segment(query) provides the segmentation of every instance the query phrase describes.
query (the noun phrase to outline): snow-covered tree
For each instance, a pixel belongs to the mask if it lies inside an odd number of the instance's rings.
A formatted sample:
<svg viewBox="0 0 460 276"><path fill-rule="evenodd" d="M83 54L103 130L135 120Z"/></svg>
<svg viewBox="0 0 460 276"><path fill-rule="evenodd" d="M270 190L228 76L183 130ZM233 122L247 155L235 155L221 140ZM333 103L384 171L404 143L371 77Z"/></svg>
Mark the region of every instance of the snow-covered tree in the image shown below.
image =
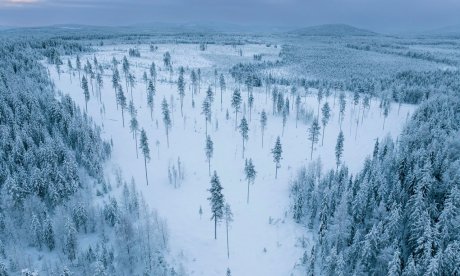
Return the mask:
<svg viewBox="0 0 460 276"><path fill-rule="evenodd" d="M325 128L329 121L331 114L330 115L331 110L327 101L323 106L321 110L322 110L322 116L321 120L323 128L322 139L322 146L324 142L324 136Z"/></svg>
<svg viewBox="0 0 460 276"><path fill-rule="evenodd" d="M219 80L221 96L220 99L221 97L221 111L222 109L222 105L223 91L226 90L226 84L224 75L221 72Z"/></svg>
<svg viewBox="0 0 460 276"><path fill-rule="evenodd" d="M262 110L261 115L260 121L261 129L262 143L262 147L263 149L264 135L265 130L267 123L267 116L265 110Z"/></svg>
<svg viewBox="0 0 460 276"><path fill-rule="evenodd" d="M185 95L185 86L186 84L184 78L184 70L182 66L179 71L179 75L177 83L179 95L180 96L181 112L182 117L183 115L183 102Z"/></svg>
<svg viewBox="0 0 460 276"><path fill-rule="evenodd" d="M271 150L276 167L275 174L275 180L277 177L277 173L278 169L280 166L280 162L282 158L282 147L280 139L280 137L278 136L273 149Z"/></svg>
<svg viewBox="0 0 460 276"><path fill-rule="evenodd" d="M243 142L242 147L242 154L244 160L245 146L245 141L247 141L249 137L248 135L249 131L248 123L244 115L239 126L239 130L242 137Z"/></svg>
<svg viewBox="0 0 460 276"><path fill-rule="evenodd" d="M155 87L152 81L150 80L148 85L147 94L147 104L150 110L150 116L153 121L153 115L154 101L155 91L156 93Z"/></svg>
<svg viewBox="0 0 460 276"><path fill-rule="evenodd" d="M214 231L215 233L214 238L217 239L217 223L223 218L224 214L224 197L222 193L222 189L223 189L220 183L219 176L218 178L217 174L215 170L214 173L211 179L210 184L211 182L211 188L207 191L209 191L211 195L208 199L210 202L212 215L211 220L214 220Z"/></svg>
<svg viewBox="0 0 460 276"><path fill-rule="evenodd" d="M87 104L90 98L90 92L89 94L88 84L87 80L85 76L83 76L81 83L82 83L82 87L85 99L85 109L87 113Z"/></svg>
<svg viewBox="0 0 460 276"><path fill-rule="evenodd" d="M201 115L202 113L205 117L205 133L206 137L208 135L207 128L208 122L211 122L211 105L210 101L208 97L206 97L203 102L202 105L202 110Z"/></svg>
<svg viewBox="0 0 460 276"><path fill-rule="evenodd" d="M127 100L125 95L124 94L123 90L121 86L118 87L117 99L118 103L120 105L122 116L122 120L123 126L124 128L124 111L127 107Z"/></svg>
<svg viewBox="0 0 460 276"><path fill-rule="evenodd" d="M169 147L169 131L172 125L171 124L171 119L170 115L169 106L165 98L163 98L162 104L162 108L163 122L165 127L167 142L168 149Z"/></svg>
<svg viewBox="0 0 460 276"><path fill-rule="evenodd" d="M210 137L211 136L207 135L205 149L206 159L208 163L208 170L209 176L211 175L210 168L211 159L213 155L213 149L214 151L213 142Z"/></svg>
<svg viewBox="0 0 460 276"><path fill-rule="evenodd" d="M336 165L338 170L338 168L341 162L341 158L343 154L344 146L344 136L342 131L340 131L338 136L337 141L335 148Z"/></svg>
<svg viewBox="0 0 460 276"><path fill-rule="evenodd" d="M257 173L255 169L255 167L252 161L252 158L248 159L245 160L245 167L244 169L245 173L245 177L247 181L247 202L249 205L249 187L251 183L253 184L255 180Z"/></svg>
<svg viewBox="0 0 460 276"><path fill-rule="evenodd" d="M240 111L242 100L241 95L239 90L235 89L233 93L232 98L231 104L235 111L235 128L237 128L237 122L238 112Z"/></svg>
<svg viewBox="0 0 460 276"><path fill-rule="evenodd" d="M308 140L312 141L311 142L311 160L312 158L312 157L314 146L319 140L320 130L321 128L319 124L318 119L319 118L315 117L312 122L312 124L310 128L308 130Z"/></svg>
<svg viewBox="0 0 460 276"><path fill-rule="evenodd" d="M141 131L140 142L140 148L144 157L145 174L146 178L146 184L148 185L147 163L150 159L150 151L148 141L148 139L145 131L142 127Z"/></svg>
<svg viewBox="0 0 460 276"><path fill-rule="evenodd" d="M229 248L229 227L230 225L233 221L233 214L231 210L230 205L227 203L226 202L224 209L224 217L226 225L226 233L227 251L227 255L228 259L230 257Z"/></svg>

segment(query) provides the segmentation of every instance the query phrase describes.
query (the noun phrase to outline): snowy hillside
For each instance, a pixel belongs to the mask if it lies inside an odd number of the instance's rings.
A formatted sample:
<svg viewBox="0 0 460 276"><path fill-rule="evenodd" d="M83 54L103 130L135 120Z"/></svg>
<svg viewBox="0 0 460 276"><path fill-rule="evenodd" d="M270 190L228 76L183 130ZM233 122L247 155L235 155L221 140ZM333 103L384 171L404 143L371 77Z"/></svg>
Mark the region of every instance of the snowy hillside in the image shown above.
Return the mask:
<svg viewBox="0 0 460 276"><path fill-rule="evenodd" d="M81 70L76 70L76 55L62 56L64 63L58 70L55 66L47 67L57 89L70 96L102 129L101 135L113 143L112 157L105 167L105 178L114 180L113 170L120 167L126 179L134 178L138 190L142 191L147 203L166 218L170 237L169 259L174 263L182 263L188 275L224 275L229 267L233 275L304 275L297 268L305 248L311 247L315 233L306 231L304 227L294 222L289 211L289 185L299 168L319 158L324 171L336 168L336 142L341 129L344 135L343 156L339 161L347 164L352 173L359 171L366 156L372 152L376 139L381 140L388 136L396 139L415 106L386 102L379 98L372 98L366 103L365 94L309 88L274 85L268 87L249 87L253 96L253 107L249 103L248 86L236 83L229 73L230 67L241 62L252 62L255 55L261 54L264 60L276 61L280 49L263 45L207 45L206 51L200 51L200 44L157 44L152 52L149 45L131 45L121 44L98 47L94 53L80 55ZM225 219L217 224L217 240L214 239L214 221L210 220L212 215L210 201L210 176L215 170L220 180L225 203L229 204L233 213L233 219L228 228L229 257L227 254L227 232ZM140 148L140 129L145 130L151 157L144 168L144 156ZM245 175L245 158L251 158L257 172L253 184L248 185ZM280 166L277 172L272 152L278 136L282 146ZM321 128L316 142L309 141L309 131L316 115ZM96 78L82 68L88 63L92 65L93 74L102 72L94 63L94 57L103 70L100 88ZM182 111L178 83L181 66L184 70L185 92ZM133 113L128 109L131 99L137 112L138 128L129 128ZM209 165L205 151L207 133L213 142L213 152ZM235 113L233 92L239 89L242 100L240 111ZM155 90L152 113L148 104L148 87L151 80ZM244 116L248 123L248 140L243 139L239 126ZM163 101L167 103L172 127L165 127ZM326 101L331 109L330 116L325 125L321 124ZM201 77L195 93L191 73L201 71ZM132 75L131 86L123 69L123 59L126 55L129 65L128 74ZM80 83L79 76L88 79L88 94L86 98ZM210 122L206 118L202 106L208 100L211 104ZM115 68L119 71L119 87L114 89L112 81ZM262 135L261 115L264 110L267 116L266 126ZM138 49L141 57L129 56L128 49ZM166 64L164 57L165 52L171 53L171 67ZM151 62L155 62L156 78L150 74ZM220 77L222 73L226 84L221 93ZM120 101L120 87L127 102ZM341 102L345 102L345 109L340 116ZM67 59L72 65L72 70L67 67ZM120 63L114 67L113 59ZM207 95L208 86L213 91Z"/></svg>

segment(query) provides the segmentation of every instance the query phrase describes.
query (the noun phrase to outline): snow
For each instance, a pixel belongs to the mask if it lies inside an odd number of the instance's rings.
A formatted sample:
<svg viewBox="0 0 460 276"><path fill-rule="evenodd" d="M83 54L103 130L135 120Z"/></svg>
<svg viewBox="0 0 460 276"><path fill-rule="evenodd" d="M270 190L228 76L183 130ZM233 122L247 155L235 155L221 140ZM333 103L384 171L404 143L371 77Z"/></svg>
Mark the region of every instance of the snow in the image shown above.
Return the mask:
<svg viewBox="0 0 460 276"><path fill-rule="evenodd" d="M255 99L245 157L252 158L257 172L255 184L250 186L250 203L246 203L247 182L244 177L244 161L242 157L242 136L235 129L235 115L230 104L232 92L236 86L228 73L229 66L243 60L252 61L252 53L264 53L271 58L276 57L278 49L261 45L244 45L242 58L232 46L209 45L207 51L201 52L197 44L158 44L159 49L153 53L147 50L147 45L137 45L141 51L141 58L130 58L131 70L136 76L137 82L132 95L138 112L139 125L147 131L152 160L148 163L149 186L146 185L143 156L136 158L135 143L129 129L129 113L125 110L125 128L122 127L121 111L117 110L110 69L105 70L102 98L103 106L98 102L96 95L92 95L88 105L88 113L101 128L103 137L113 141L113 156L106 166L107 177L113 178L113 168L120 166L127 181L133 177L149 205L158 211L167 221L170 234L170 261L183 264L189 275L225 275L228 266L234 275L279 275L302 274L294 269L303 253L300 240L305 239L308 244L312 236L304 236L307 230L293 221L289 212L289 190L290 180L301 166L310 162L310 142L307 138L308 124L300 122L296 129L295 122L295 108L291 113L282 136L282 116L272 116L271 94L266 98L264 88L255 88L254 94ZM398 114L398 105L392 105L384 128L378 100L372 100L370 109L365 114L363 122L359 122L356 139L356 117L351 117L353 113L352 95L348 95L346 112L342 127L345 137L343 160L353 173L358 171L367 155L371 153L376 139L389 135L394 138L400 133L408 115L414 110L414 106L402 105ZM212 116L212 127L207 127L214 144L214 153L211 163L211 171L216 170L221 182L225 199L231 206L235 219L229 231L230 258L227 257L224 221L218 225L217 240L214 240L214 224L211 220L210 206L208 201L210 181L205 153L205 120L200 108L208 85L215 83L212 74L214 67L225 74L228 89L224 91L222 112L220 108L220 88L216 90ZM181 117L179 96L176 85L157 81L153 122L146 101L146 88L141 76L153 61L162 67L162 56L166 49L170 51L175 72L172 79L177 80L178 66L202 69L204 77L200 94L195 95L195 108L192 109L189 70L185 74L187 85L184 107L184 118ZM333 114L325 130L324 147L316 144L313 159L321 158L324 170L336 167L334 150L340 127L338 120L338 97L334 106L333 97L328 98ZM55 67L48 68L57 88L69 94L84 111L85 105L83 91L79 86L76 71L71 82L65 66L59 80ZM100 63L109 66L113 55L120 61L132 45L103 46L94 54ZM165 131L161 115L161 101L165 95L169 103L171 94L174 98L173 124L170 134L170 148L167 147ZM168 165L176 164L179 157L185 169L185 179L180 187L176 188L168 182ZM281 167L275 180L275 165L270 151L279 134L283 149ZM261 144L260 113L263 108L267 113L268 119L263 148ZM316 114L318 106L316 96L302 97L302 104ZM131 96L126 91L123 72L119 66L123 89L128 100ZM169 72L158 70L158 79L169 79ZM88 59L92 62L93 54L81 57L82 65ZM242 96L244 103L248 95L243 88ZM201 219L199 213L200 205L204 211ZM227 108L231 118L226 120ZM74 65L76 57L70 57Z"/></svg>

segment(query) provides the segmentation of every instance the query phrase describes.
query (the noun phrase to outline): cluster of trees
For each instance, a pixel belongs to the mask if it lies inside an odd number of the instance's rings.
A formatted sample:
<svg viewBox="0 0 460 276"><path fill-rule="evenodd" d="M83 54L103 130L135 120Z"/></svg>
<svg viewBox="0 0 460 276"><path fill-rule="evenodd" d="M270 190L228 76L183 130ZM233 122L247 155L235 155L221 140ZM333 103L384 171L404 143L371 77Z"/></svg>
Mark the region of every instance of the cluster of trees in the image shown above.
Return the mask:
<svg viewBox="0 0 460 276"><path fill-rule="evenodd" d="M412 117L396 144L389 138L376 142L372 156L365 160L363 169L357 175L351 175L345 165L341 166L322 175L320 164L314 163L308 168L301 169L291 186L292 212L293 218L316 232L314 245L306 251L302 260L306 275L315 275L321 272L329 275L340 274L435 275L458 275L460 271L460 234L458 226L460 219L460 147L459 138L460 133L460 101L457 94L434 98L422 104Z"/></svg>
<svg viewBox="0 0 460 276"><path fill-rule="evenodd" d="M133 182L129 187L117 176L116 187L123 187L123 200L119 201L109 196L113 185L104 178L103 163L110 157L111 145L100 138L100 129L65 95L56 100L53 86L44 68L38 61L45 55L51 63L55 63L64 49L78 51L86 48L70 43L36 38L32 41L25 39L2 41L0 49L0 135L0 275L16 274L25 271L58 275L118 275L140 273L159 275L174 275L178 274L165 262L163 255L167 247L167 231L164 221L147 209Z"/></svg>

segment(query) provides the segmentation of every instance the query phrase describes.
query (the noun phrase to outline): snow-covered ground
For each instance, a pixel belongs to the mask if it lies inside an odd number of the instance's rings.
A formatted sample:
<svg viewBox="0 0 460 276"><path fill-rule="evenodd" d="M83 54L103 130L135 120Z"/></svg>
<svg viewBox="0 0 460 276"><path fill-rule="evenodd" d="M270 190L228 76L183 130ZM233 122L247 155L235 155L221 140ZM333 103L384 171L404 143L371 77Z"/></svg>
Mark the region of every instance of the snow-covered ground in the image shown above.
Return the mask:
<svg viewBox="0 0 460 276"><path fill-rule="evenodd" d="M105 70L102 104L98 100L96 95L92 95L88 105L88 113L103 130L103 137L113 141L113 155L106 168L108 178L113 178L112 172L114 167L120 167L127 180L133 178L148 203L167 219L170 236L170 250L171 260L182 263L189 275L225 275L228 266L234 275L291 275L303 252L299 240L303 238L308 242L311 237L303 237L306 230L293 222L289 213L289 183L299 167L310 162L310 142L307 133L309 124L295 123L295 108L291 113L282 136L282 116L273 116L271 99L266 100L264 88L255 88L254 94L255 99L245 157L253 159L257 173L254 185L250 187L250 203L246 203L247 184L244 174L244 160L242 156L242 137L235 127L235 115L231 106L231 96L235 86L228 72L228 66L241 61L252 61L252 54L265 53L264 57L275 59L279 50L265 45L244 45L235 49L230 46L209 45L207 51L199 51L198 45L188 44L158 45L159 49L155 52L150 52L147 45L140 45L142 58L130 58L131 70L136 76L137 82L133 92L133 100L137 109L140 127L146 129L151 153L151 160L148 165L149 186L145 180L144 161L141 153L136 157L135 142L129 128L129 113L125 110L125 125L123 129L121 111L117 109L110 68ZM414 110L414 106L403 105L398 112L398 105L392 105L383 130L383 116L380 111L378 100L372 100L370 108L365 114L363 122L356 123L358 110L354 111L351 98L348 94L346 112L342 127L345 137L343 160L353 172L358 171L367 155L371 153L376 138L383 138L388 134L395 138L400 132L409 113ZM211 163L211 171L215 170L220 178L225 199L232 208L234 219L229 232L230 258L227 258L225 224L221 223L218 227L217 240L214 240L214 227L208 202L210 181L205 153L205 120L200 108L208 85L215 83L212 74L215 68L226 76L227 88L223 95L223 109L220 108L220 89L211 88L216 92L212 110L212 127L207 127L214 144L214 153ZM146 86L142 79L142 75L153 61L162 68L162 55L167 49L171 52L174 69L173 80L177 80L178 65L186 66L185 78L187 85L182 118L180 110L180 102L176 84L157 81L153 121L146 100ZM313 159L320 158L324 169L335 168L335 157L334 150L340 127L338 120L338 98L335 104L331 95L328 100L332 109L332 116L325 130L324 146L319 142L313 154ZM59 79L55 67L50 67L50 72L58 89L70 95L81 108L85 108L84 96L75 71L71 83L66 66ZM130 45L103 46L94 54L100 63L111 67L112 55L121 61ZM161 111L161 102L164 96L169 103L171 95L174 99L173 123L168 149ZM189 76L191 68L201 68L207 78L203 79L200 93L195 96L196 108L192 108ZM177 165L178 157L185 170L185 178L180 187L175 188L168 182L168 166ZM279 134L283 149L282 159L277 180L271 150ZM264 108L268 116L263 148L261 142L260 113ZM316 113L318 105L315 95L302 99L302 104ZM123 73L119 64L122 83L128 102L131 96L126 90ZM158 79L169 79L169 73L160 69ZM82 64L92 56L81 56ZM246 102L246 91L243 87L242 98ZM239 56L238 48L243 48L243 56ZM201 219L199 213L200 205L203 211ZM74 66L76 57L70 57ZM228 108L229 120L225 119Z"/></svg>

